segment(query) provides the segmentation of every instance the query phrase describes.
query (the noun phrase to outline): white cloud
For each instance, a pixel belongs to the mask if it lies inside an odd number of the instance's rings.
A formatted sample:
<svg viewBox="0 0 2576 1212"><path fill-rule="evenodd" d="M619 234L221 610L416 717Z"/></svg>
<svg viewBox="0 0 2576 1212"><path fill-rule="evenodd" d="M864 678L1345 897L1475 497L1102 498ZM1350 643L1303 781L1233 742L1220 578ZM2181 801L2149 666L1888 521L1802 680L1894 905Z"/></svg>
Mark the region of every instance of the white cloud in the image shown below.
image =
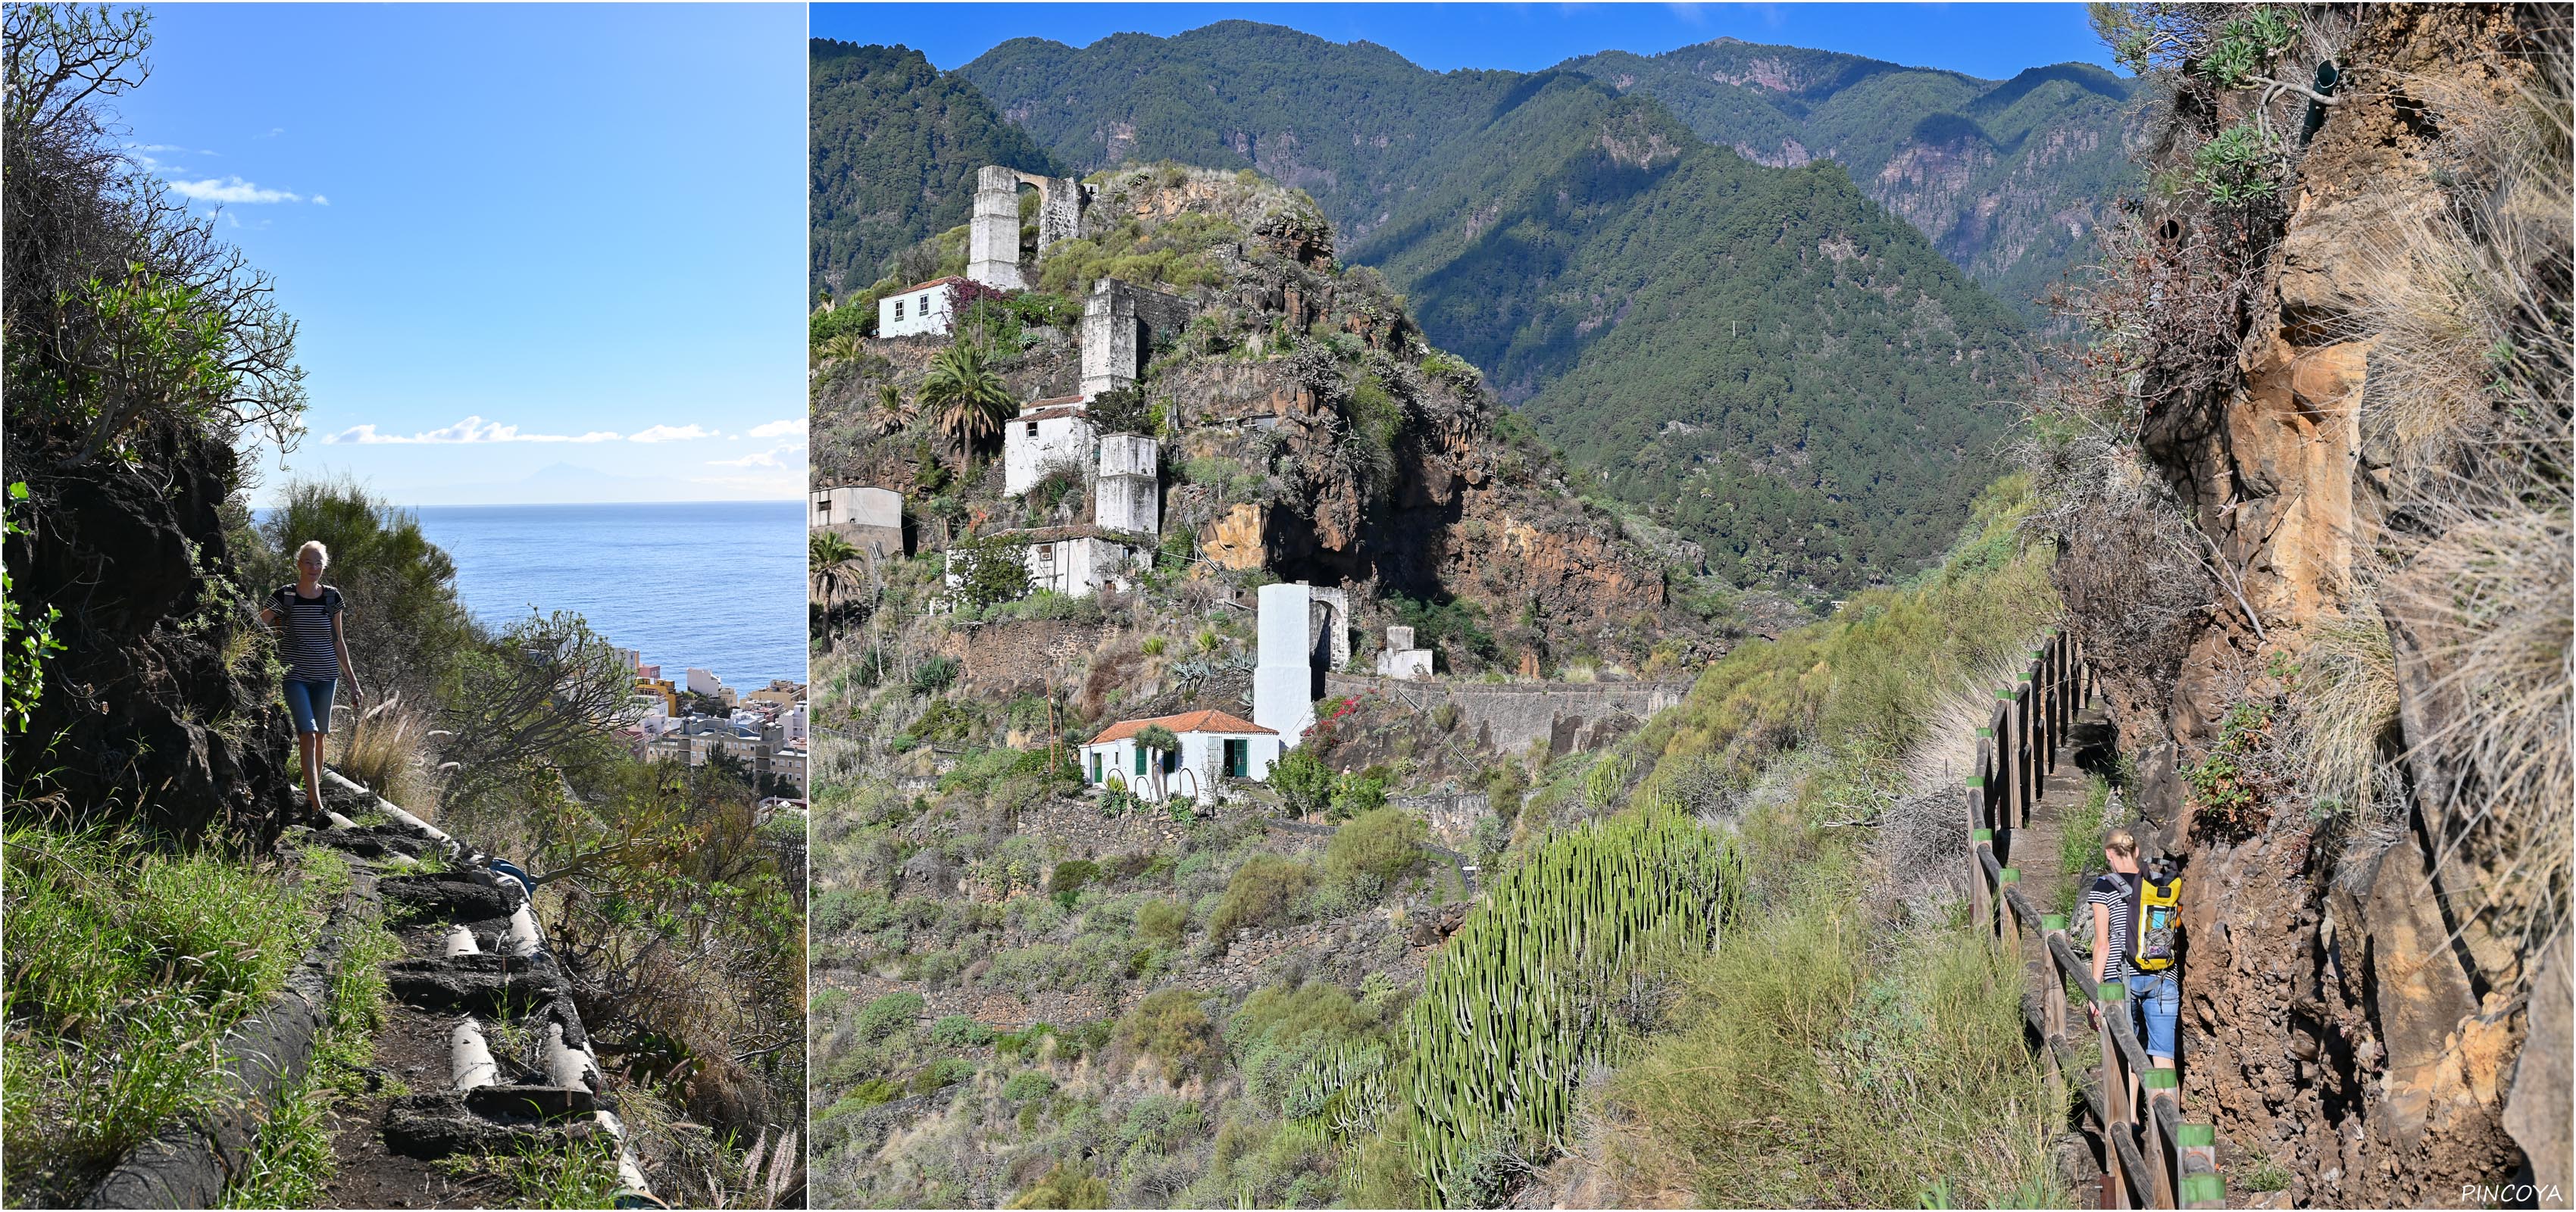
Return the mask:
<svg viewBox="0 0 2576 1212"><path fill-rule="evenodd" d="M312 201L316 206L329 206L330 202L327 196L317 194L313 196Z"/></svg>
<svg viewBox="0 0 2576 1212"><path fill-rule="evenodd" d="M324 438L325 444L468 444L525 442L548 443L594 443L619 440L621 436L613 432L595 431L579 435L563 435L523 433L517 427L470 416L452 425L408 435L382 433L375 424L359 424Z"/></svg>
<svg viewBox="0 0 2576 1212"><path fill-rule="evenodd" d="M256 204L303 201L300 196L290 191L260 187L237 176L230 176L221 179L211 178L196 181L175 180L170 183L173 190L193 200L226 204Z"/></svg>
<svg viewBox="0 0 2576 1212"><path fill-rule="evenodd" d="M804 450L802 443L777 446L767 450L732 459L709 460L708 465L713 466L782 468L791 465L779 457Z"/></svg>
<svg viewBox="0 0 2576 1212"><path fill-rule="evenodd" d="M807 424L803 417L770 422L754 427L748 431L748 436L755 438L770 438L790 436L801 436L806 432Z"/></svg>
<svg viewBox="0 0 2576 1212"><path fill-rule="evenodd" d="M694 440L720 436L718 431L704 428L693 423L685 426L656 425L630 435L628 440L640 443L652 443L668 441Z"/></svg>

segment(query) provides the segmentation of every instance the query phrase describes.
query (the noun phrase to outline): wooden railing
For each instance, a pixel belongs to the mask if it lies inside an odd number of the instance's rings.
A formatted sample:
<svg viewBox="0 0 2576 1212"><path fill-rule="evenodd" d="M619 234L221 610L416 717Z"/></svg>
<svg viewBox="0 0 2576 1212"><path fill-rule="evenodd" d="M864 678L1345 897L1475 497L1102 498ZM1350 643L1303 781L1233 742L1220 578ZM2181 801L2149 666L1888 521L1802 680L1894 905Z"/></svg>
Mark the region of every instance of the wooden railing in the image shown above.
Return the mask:
<svg viewBox="0 0 2576 1212"><path fill-rule="evenodd" d="M2015 685L1998 691L1988 726L1981 729L1967 788L1971 819L1968 861L1972 920L2025 962L2024 1016L2037 1038L2058 1106L2072 1081L2104 1143L2105 1206L2123 1208L2224 1208L2226 1191L2217 1169L2214 1126L2181 1121L2177 1070L2152 1066L2135 1032L2122 982L2094 982L2091 965L2075 954L2064 915L2041 912L2022 890L2012 845L2041 801L2045 779L2096 685L2079 642L2053 629ZM2070 1026L2070 989L2101 1011L2090 1030L2097 1038L2100 1060L2089 1068L2079 1055Z"/></svg>

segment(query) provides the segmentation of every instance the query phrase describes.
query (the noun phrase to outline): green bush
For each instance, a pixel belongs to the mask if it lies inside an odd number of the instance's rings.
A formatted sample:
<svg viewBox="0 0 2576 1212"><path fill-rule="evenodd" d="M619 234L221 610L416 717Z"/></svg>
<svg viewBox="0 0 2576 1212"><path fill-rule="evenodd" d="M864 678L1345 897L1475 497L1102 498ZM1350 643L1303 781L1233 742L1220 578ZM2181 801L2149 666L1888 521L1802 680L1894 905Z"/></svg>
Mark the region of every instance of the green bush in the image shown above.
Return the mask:
<svg viewBox="0 0 2576 1212"><path fill-rule="evenodd" d="M1056 1084L1048 1075L1032 1070L1016 1073L1004 1083L1001 1096L1011 1103L1022 1103L1045 1097L1053 1092Z"/></svg>
<svg viewBox="0 0 2576 1212"><path fill-rule="evenodd" d="M861 1010L855 1025L858 1035L869 1041L880 1040L912 1027L923 1011L925 1003L921 995L909 992L895 992L878 997Z"/></svg>
<svg viewBox="0 0 2576 1212"><path fill-rule="evenodd" d="M1292 814L1302 816L1323 813L1330 804L1338 785L1337 776L1310 747L1301 746L1291 750L1271 766L1268 782L1279 793Z"/></svg>
<svg viewBox="0 0 2576 1212"><path fill-rule="evenodd" d="M1188 923L1188 913L1185 908L1170 901L1157 899L1146 903L1138 909L1135 918L1136 933L1140 938L1164 947L1178 947Z"/></svg>
<svg viewBox="0 0 2576 1212"><path fill-rule="evenodd" d="M1102 1209L1108 1206L1109 1191L1107 1181L1094 1177L1088 1164L1069 1167L1059 1161L1034 1185L1005 1205L1009 1209Z"/></svg>
<svg viewBox="0 0 2576 1212"><path fill-rule="evenodd" d="M1100 874L1100 868L1096 863L1086 860L1070 860L1056 864L1046 888L1049 893L1060 894L1075 892L1098 878Z"/></svg>
<svg viewBox="0 0 2576 1212"><path fill-rule="evenodd" d="M1329 805L1328 815L1335 819L1345 820L1382 810L1387 804L1386 781L1382 775L1361 774L1344 777Z"/></svg>
<svg viewBox="0 0 2576 1212"><path fill-rule="evenodd" d="M935 1043L948 1047L964 1047L981 1046L992 1042L996 1034L993 1029L965 1014L950 1014L937 1019L930 1030L930 1037Z"/></svg>
<svg viewBox="0 0 2576 1212"><path fill-rule="evenodd" d="M1323 873L1328 880L1347 881L1366 874L1390 885L1422 864L1428 832L1423 820L1393 807L1381 807L1359 814L1337 829L1326 848Z"/></svg>
<svg viewBox="0 0 2576 1212"><path fill-rule="evenodd" d="M960 665L956 659L943 656L931 656L918 665L911 680L911 688L916 695L929 695L946 689L954 683Z"/></svg>
<svg viewBox="0 0 2576 1212"><path fill-rule="evenodd" d="M907 1085L913 1095L928 1095L971 1077L976 1068L969 1062L956 1058L942 1058L918 1070Z"/></svg>
<svg viewBox="0 0 2576 1212"><path fill-rule="evenodd" d="M1269 923L1314 884L1315 871L1305 864L1276 856L1265 854L1255 856L1232 876L1208 925L1211 940L1228 940L1237 930Z"/></svg>
<svg viewBox="0 0 2576 1212"><path fill-rule="evenodd" d="M1154 1057L1160 1062L1166 1081L1178 1084L1194 1073L1212 1071L1222 1059L1213 1022L1201 1004L1199 994L1188 989L1168 989L1149 995L1136 1004L1118 1023L1114 1040L1119 1046Z"/></svg>

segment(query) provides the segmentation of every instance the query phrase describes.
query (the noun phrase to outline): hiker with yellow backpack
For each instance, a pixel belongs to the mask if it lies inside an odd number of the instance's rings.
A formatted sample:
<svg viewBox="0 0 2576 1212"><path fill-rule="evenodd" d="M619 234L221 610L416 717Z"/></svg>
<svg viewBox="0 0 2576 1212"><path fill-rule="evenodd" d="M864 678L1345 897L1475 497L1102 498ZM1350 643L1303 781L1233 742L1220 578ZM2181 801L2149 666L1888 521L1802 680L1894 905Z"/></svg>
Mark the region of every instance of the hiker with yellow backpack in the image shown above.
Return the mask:
<svg viewBox="0 0 2576 1212"><path fill-rule="evenodd" d="M2114 828L2105 839L2104 854L2111 870L2094 882L2086 897L2093 919L2093 965L2095 982L2124 981L2130 993L2126 1003L2137 1006L2145 1021L2143 1044L2153 1066L2175 1068L2177 1021L2179 1016L2178 955L2180 879L2165 862L2153 873L2141 871L2138 840L2130 830ZM2097 1001L2091 1011L2101 1013Z"/></svg>

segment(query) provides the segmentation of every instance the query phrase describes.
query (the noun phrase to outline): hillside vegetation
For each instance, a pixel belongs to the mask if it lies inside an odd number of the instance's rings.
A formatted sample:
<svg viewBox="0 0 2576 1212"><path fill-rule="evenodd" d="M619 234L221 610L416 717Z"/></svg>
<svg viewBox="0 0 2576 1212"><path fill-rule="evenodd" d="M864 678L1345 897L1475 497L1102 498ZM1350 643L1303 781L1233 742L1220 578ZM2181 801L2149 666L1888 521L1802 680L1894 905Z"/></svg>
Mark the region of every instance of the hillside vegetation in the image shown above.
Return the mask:
<svg viewBox="0 0 2576 1212"><path fill-rule="evenodd" d="M939 72L917 50L813 39L809 50L810 242L809 293L854 293L892 270L887 259L925 236L966 221L978 168L995 164L1053 176L1054 163L1041 147L998 115L975 88L953 73ZM917 265L903 276L905 285L931 277Z"/></svg>

